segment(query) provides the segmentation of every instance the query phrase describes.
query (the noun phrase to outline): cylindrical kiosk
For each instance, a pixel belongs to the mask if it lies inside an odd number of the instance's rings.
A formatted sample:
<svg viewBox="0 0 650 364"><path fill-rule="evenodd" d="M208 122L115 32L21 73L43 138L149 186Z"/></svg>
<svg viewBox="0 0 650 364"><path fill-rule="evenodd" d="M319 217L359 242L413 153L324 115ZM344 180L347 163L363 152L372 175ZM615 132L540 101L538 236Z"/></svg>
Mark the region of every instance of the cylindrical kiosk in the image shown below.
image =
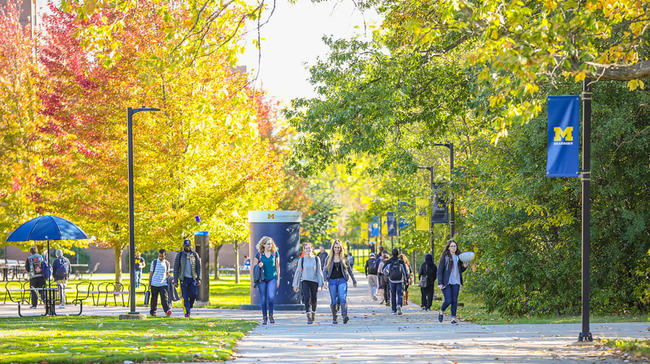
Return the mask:
<svg viewBox="0 0 650 364"><path fill-rule="evenodd" d="M202 279L198 294L196 305L198 307L202 307L209 304L209 286L210 282L209 271L210 258L209 249L209 231L194 231L195 250L201 259L201 271Z"/></svg>
<svg viewBox="0 0 650 364"><path fill-rule="evenodd" d="M292 288L292 280L301 251L300 242L300 226L302 214L300 211L248 211L248 218L250 229L249 256L251 260L251 265L255 263L255 259L258 253L256 246L262 237L269 236L274 240L278 248L280 263L279 287L274 302L274 310L300 310L304 309L299 296ZM261 309L261 298L257 287L254 287L251 279L250 295L252 304L239 306L242 309Z"/></svg>

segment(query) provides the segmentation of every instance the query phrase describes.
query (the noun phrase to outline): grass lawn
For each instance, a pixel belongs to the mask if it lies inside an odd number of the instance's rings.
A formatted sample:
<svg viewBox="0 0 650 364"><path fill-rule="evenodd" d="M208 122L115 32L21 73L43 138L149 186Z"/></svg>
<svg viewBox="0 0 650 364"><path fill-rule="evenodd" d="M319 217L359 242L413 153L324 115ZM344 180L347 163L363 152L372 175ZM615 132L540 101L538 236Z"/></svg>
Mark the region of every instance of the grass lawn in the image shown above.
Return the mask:
<svg viewBox="0 0 650 364"><path fill-rule="evenodd" d="M600 341L604 344L604 345L615 348L627 353L631 354L639 359L643 359L647 360L650 356L650 340L621 339L604 339ZM639 358L644 357L646 358Z"/></svg>
<svg viewBox="0 0 650 364"><path fill-rule="evenodd" d="M178 362L188 361L225 360L231 357L235 342L256 326L256 322L240 320L202 319L198 318L183 319L150 318L146 320L120 320L116 317L84 317L10 318L0 318L0 354L0 363L40 362L57 363L114 363L128 360L137 362L148 361Z"/></svg>
<svg viewBox="0 0 650 364"><path fill-rule="evenodd" d="M459 318L479 324L538 324L561 323L581 323L581 315L569 316L534 316L514 317L504 316L497 312L488 312L477 297L461 290L458 301L464 303L464 307L459 306L457 314ZM593 323L612 322L648 322L648 314L606 315L595 315L592 314L589 321ZM409 300L419 305L421 301L420 290L419 286L411 286L409 289ZM432 311L441 309L442 301L433 300ZM435 288L435 296L442 298L442 294L438 288ZM445 313L450 315L450 308L448 308Z"/></svg>

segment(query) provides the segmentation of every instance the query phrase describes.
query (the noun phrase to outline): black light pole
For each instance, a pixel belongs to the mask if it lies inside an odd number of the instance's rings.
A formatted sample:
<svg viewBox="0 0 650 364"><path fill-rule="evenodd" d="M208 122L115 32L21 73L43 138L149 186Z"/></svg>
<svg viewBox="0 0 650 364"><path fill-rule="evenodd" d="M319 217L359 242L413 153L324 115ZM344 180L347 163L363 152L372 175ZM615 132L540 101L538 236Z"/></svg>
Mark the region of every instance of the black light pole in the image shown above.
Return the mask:
<svg viewBox="0 0 650 364"><path fill-rule="evenodd" d="M435 247L434 226L433 219L434 213L433 208L433 204L435 192L434 177L434 170L433 166L418 166L419 169L425 169L429 170L430 174L430 184L431 194L430 198L432 206L430 216L430 233L431 255L435 257Z"/></svg>
<svg viewBox="0 0 650 364"><path fill-rule="evenodd" d="M583 82L582 102L583 107L582 162L582 172L581 176L582 188L582 224L581 222L582 257L582 330L577 341L593 341L589 326L590 286L590 209L591 205L590 196L590 153L591 115L591 100L592 96L590 80L586 78Z"/></svg>
<svg viewBox="0 0 650 364"><path fill-rule="evenodd" d="M450 156L450 184L453 178L454 160L454 143L436 143L435 146L443 146L449 148ZM450 231L450 235L452 239L455 234L455 215L454 200L452 195L450 203L450 212L449 217Z"/></svg>
<svg viewBox="0 0 650 364"><path fill-rule="evenodd" d="M134 233L134 195L133 150L133 144L132 119L134 114L143 111L158 111L161 109L153 108L149 108L145 107L133 109L129 107L128 110L128 167L129 199L129 253L130 285L129 295L130 301L130 310L129 315L137 315L135 303L135 269L134 258L135 254Z"/></svg>

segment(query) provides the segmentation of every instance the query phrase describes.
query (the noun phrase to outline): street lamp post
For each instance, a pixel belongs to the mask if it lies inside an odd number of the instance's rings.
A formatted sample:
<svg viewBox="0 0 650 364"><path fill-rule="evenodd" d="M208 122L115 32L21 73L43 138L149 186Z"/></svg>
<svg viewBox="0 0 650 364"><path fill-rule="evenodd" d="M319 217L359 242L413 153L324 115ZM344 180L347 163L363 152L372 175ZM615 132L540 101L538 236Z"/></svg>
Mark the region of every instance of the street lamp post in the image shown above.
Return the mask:
<svg viewBox="0 0 650 364"><path fill-rule="evenodd" d="M454 143L437 143L433 146L443 146L449 148L450 156L450 184L453 178L454 160ZM450 235L452 239L455 234L455 215L454 200L452 195L450 206L449 222L450 226Z"/></svg>
<svg viewBox="0 0 650 364"><path fill-rule="evenodd" d="M130 285L129 293L130 309L129 315L121 315L120 318L140 318L141 315L136 311L135 300L135 267L134 258L135 254L134 231L134 189L133 156L133 144L132 119L134 114L143 111L158 111L161 109L145 107L133 109L129 107L128 112L128 165L129 202L129 253Z"/></svg>
<svg viewBox="0 0 650 364"><path fill-rule="evenodd" d="M430 174L431 202L433 204L434 196L435 192L434 175L434 170L433 166L418 166L419 169L425 169L429 170ZM433 206L430 215L430 233L431 255L435 257L435 239L434 234L433 213Z"/></svg>

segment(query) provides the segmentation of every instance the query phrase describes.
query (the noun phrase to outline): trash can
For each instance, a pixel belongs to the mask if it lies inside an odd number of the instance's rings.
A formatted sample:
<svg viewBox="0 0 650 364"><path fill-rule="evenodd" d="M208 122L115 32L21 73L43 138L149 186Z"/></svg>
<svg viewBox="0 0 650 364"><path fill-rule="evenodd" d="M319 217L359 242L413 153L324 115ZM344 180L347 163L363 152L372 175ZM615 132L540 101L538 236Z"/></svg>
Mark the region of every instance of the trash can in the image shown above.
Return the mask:
<svg viewBox="0 0 650 364"><path fill-rule="evenodd" d="M256 246L260 239L265 236L269 236L274 240L279 252L280 266L279 288L274 301L274 310L300 310L304 309L298 293L294 292L292 286L293 277L301 251L300 240L300 226L302 215L301 211L248 211L248 218L250 229L249 255L251 259L251 275L253 270L253 266L258 252ZM254 287L251 279L250 294L252 304L239 306L242 309L261 309L261 298L257 287Z"/></svg>

